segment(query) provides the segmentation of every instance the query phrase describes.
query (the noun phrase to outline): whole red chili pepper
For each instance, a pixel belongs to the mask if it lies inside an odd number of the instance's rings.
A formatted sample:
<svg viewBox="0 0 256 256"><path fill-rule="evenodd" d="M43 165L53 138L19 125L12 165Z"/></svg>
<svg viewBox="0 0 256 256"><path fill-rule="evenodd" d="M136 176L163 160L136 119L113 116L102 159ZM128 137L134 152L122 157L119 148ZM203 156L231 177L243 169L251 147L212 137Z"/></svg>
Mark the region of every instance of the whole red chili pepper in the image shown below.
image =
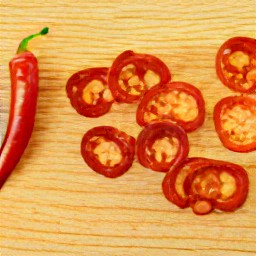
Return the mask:
<svg viewBox="0 0 256 256"><path fill-rule="evenodd" d="M36 111L38 88L38 65L37 58L30 52L27 49L28 42L32 39L38 36L44 35L48 33L48 28L46 27L39 33L30 36L22 40L18 48L16 56L11 60L9 64L11 79L11 99L9 119L6 134L0 150L0 189L19 161L22 156L31 136L34 125Z"/></svg>

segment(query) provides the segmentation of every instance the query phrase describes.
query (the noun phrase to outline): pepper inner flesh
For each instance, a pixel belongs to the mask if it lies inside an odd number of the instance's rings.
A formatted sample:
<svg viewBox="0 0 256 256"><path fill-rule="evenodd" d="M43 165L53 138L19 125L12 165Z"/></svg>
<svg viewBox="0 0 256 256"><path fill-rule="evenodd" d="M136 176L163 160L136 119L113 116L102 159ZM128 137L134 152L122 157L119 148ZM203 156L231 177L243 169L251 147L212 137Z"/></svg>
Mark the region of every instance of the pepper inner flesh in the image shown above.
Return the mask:
<svg viewBox="0 0 256 256"><path fill-rule="evenodd" d="M224 171L220 174L221 188L220 190L221 194L221 199L224 200L230 198L235 192L237 188L236 181L234 177L228 173Z"/></svg>
<svg viewBox="0 0 256 256"><path fill-rule="evenodd" d="M122 159L122 153L118 145L114 142L105 140L105 138L101 137L97 138L96 137L95 141L97 144L93 151L93 152L97 157L101 164L112 167L120 163Z"/></svg>
<svg viewBox="0 0 256 256"><path fill-rule="evenodd" d="M222 127L224 131L228 133L230 141L238 145L244 145L252 143L256 141L256 109L253 109L253 106L248 106L237 104L229 108L225 109L222 114L221 117Z"/></svg>
<svg viewBox="0 0 256 256"><path fill-rule="evenodd" d="M131 64L124 67L123 68L119 76L119 84L122 89L123 90L132 95L139 95L144 91L159 83L160 82L160 78L158 74L151 70L147 70L145 74L144 75L143 80L140 79L142 79L139 75L136 66L132 64Z"/></svg>
<svg viewBox="0 0 256 256"><path fill-rule="evenodd" d="M192 184L192 189L193 193L200 195L201 198L214 199L216 199L220 197L221 189L221 182L219 178L214 172L208 171L207 172L196 176Z"/></svg>
<svg viewBox="0 0 256 256"><path fill-rule="evenodd" d="M226 49L226 54L228 54L224 57L224 61L222 63L222 68L223 72L227 79L240 86L241 86L245 89L250 89L256 82L256 55L250 54L244 51L236 51L232 52L230 49Z"/></svg>
<svg viewBox="0 0 256 256"><path fill-rule="evenodd" d="M186 93L181 91L174 90L167 93L161 93L160 95L156 95L147 105L147 111L145 111L144 118L145 122L150 122L154 120L158 120L162 118L166 118L166 116L170 116L177 120L181 120L185 122L189 122L195 120L199 114L198 109L197 103L194 97Z"/></svg>
<svg viewBox="0 0 256 256"><path fill-rule="evenodd" d="M192 186L192 190L193 194L196 194L200 196L200 198L208 199L221 200L225 200L233 196L237 188L236 181L234 177L226 171L222 171L217 173L214 169L210 170L196 176L193 181Z"/></svg>
<svg viewBox="0 0 256 256"><path fill-rule="evenodd" d="M249 55L242 51L236 51L230 54L228 59L230 64L231 65L235 67L240 71L242 71L242 69L250 64L250 60Z"/></svg>
<svg viewBox="0 0 256 256"><path fill-rule="evenodd" d="M147 85L148 88L150 88L160 83L160 76L153 71L151 70L147 70L144 76L144 80Z"/></svg>
<svg viewBox="0 0 256 256"><path fill-rule="evenodd" d="M102 83L102 81L98 80L93 80L87 84L83 90L83 94L82 97L85 103L92 105L96 105L98 100L102 97L103 97L105 101L110 102L113 100L113 97L109 88Z"/></svg>
<svg viewBox="0 0 256 256"><path fill-rule="evenodd" d="M175 137L170 138L168 137L163 137L165 138L157 139L152 146L152 149L151 154L153 153L155 160L160 163L161 162L171 162L175 157L178 151L179 142L178 139L174 138Z"/></svg>
<svg viewBox="0 0 256 256"><path fill-rule="evenodd" d="M186 178L190 170L191 169L187 166L186 166L180 170L176 178L175 185L175 189L180 197L184 198L188 197L187 196L184 190L184 186L183 185Z"/></svg>

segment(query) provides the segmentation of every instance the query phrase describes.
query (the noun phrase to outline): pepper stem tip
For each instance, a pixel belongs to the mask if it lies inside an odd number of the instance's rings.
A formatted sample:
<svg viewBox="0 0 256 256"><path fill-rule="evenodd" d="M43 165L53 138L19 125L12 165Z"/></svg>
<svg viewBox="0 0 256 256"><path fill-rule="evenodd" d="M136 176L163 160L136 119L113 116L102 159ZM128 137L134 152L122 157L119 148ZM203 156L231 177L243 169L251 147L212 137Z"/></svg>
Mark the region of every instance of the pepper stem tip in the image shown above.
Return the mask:
<svg viewBox="0 0 256 256"><path fill-rule="evenodd" d="M50 28L46 27L42 29L40 33L42 35L46 35L48 33L49 29Z"/></svg>
<svg viewBox="0 0 256 256"><path fill-rule="evenodd" d="M48 33L49 29L50 28L46 27L44 28L43 28L40 32L29 36L23 39L20 44L17 51L17 54L20 54L27 51L28 42L32 39L39 36L46 35Z"/></svg>

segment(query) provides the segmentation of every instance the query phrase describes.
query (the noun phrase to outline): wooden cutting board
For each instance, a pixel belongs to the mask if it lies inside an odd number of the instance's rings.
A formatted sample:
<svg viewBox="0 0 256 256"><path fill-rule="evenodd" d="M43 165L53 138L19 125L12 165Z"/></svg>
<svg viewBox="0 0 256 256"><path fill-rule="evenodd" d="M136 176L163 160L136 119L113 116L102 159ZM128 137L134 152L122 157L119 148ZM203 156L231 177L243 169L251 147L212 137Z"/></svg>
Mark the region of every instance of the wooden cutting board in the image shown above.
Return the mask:
<svg viewBox="0 0 256 256"><path fill-rule="evenodd" d="M213 107L220 98L235 94L222 85L215 75L215 55L220 45L230 37L239 36L256 37L255 0L232 1L168 1L161 0L149 1L79 0L75 1L65 0L60 1L2 0L0 6L0 50L1 54L0 113L1 137L5 132L8 114L10 88L8 64L22 38L48 25L51 31L47 37L36 40L30 45L38 57L40 65L40 89L35 129L29 145L21 161L0 192L0 256L7 256L81 256L111 256L115 255L126 256L201 255L212 256L221 255L230 256L255 255L256 251L256 152L245 154L230 152L222 146L215 132L212 117ZM246 204L235 213L213 213L207 216L195 216L190 209L181 210L167 201L162 194L161 185L164 174L147 170L135 162L129 172L117 179L107 179L91 171L84 162L80 154L80 142L83 135L88 129L98 125L112 125L136 137L141 129L135 122L136 105L122 105L114 104L110 113L97 119L90 119L78 115L70 105L65 92L66 80L75 72L85 68L105 66L109 67L116 56L123 51L129 49L143 53L156 55L168 65L175 81L185 81L198 87L202 92L206 101L207 115L203 127L189 135L190 147L190 156L198 156L230 161L244 166L249 173L250 183L250 192Z"/></svg>

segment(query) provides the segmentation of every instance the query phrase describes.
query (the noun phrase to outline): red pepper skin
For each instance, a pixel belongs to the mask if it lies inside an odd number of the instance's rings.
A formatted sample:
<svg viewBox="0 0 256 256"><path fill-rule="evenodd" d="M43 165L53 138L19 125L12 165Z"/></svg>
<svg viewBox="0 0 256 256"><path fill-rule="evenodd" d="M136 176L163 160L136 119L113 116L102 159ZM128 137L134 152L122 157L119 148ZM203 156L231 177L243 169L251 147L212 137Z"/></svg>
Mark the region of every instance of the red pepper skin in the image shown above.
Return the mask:
<svg viewBox="0 0 256 256"><path fill-rule="evenodd" d="M23 153L26 148L32 133L35 118L38 89L38 65L36 57L30 52L23 52L25 53L18 54L11 60L9 64L11 79L11 100L9 120L5 138L0 150L0 189L19 161Z"/></svg>

